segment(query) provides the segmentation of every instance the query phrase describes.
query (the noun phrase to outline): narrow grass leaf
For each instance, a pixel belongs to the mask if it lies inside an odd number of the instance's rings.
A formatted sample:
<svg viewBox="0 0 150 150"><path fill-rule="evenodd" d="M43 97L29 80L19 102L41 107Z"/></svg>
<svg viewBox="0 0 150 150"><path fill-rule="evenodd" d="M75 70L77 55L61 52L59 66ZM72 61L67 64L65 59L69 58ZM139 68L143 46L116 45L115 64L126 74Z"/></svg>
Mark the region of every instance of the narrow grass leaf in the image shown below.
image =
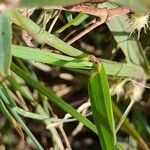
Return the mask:
<svg viewBox="0 0 150 150"><path fill-rule="evenodd" d="M24 110L18 107L14 107L13 109L14 111L22 116L33 119L40 120L45 120L50 118L46 115L42 115L34 113L27 111Z"/></svg>
<svg viewBox="0 0 150 150"><path fill-rule="evenodd" d="M15 111L13 108L15 108L16 104L15 105L11 105L7 103L6 102L5 104L7 108L6 110L5 107L3 107L3 112L5 112L5 115L10 116L8 113L8 111L11 115L12 116L17 120L15 121L13 120L12 120L14 124L17 129L17 130L23 138L23 133L20 131L22 131L18 125L17 125L16 121L19 123L19 124L24 130L28 135L37 147L37 149L42 150L44 150L42 147L31 132L20 117ZM4 91L3 95L5 96L1 96L1 92L0 95L1 99L3 100L3 97L7 98L7 101L8 102L12 103L13 100L10 96L4 85L3 86L2 82L0 82L0 87L1 87L0 91L4 90L2 91ZM1 103L1 106L4 106L3 103ZM5 102L6 100L2 101Z"/></svg>
<svg viewBox="0 0 150 150"><path fill-rule="evenodd" d="M65 15L68 22L69 22L74 19L73 18L73 17L71 12L65 12Z"/></svg>
<svg viewBox="0 0 150 150"><path fill-rule="evenodd" d="M81 122L90 129L94 132L97 133L97 131L95 125L85 117L83 116L79 113L70 105L65 102L65 101L58 97L51 91L37 81L33 80L27 73L14 64L12 64L12 67L11 67L13 71L21 77L31 86L36 89L42 94L48 97L50 101L57 105L59 107L66 112L70 114L79 121Z"/></svg>
<svg viewBox="0 0 150 150"><path fill-rule="evenodd" d="M1 14L0 12L0 72L2 75L6 75L8 73L10 65L11 59L11 41L12 37L11 24L9 19L8 16L7 17L3 11Z"/></svg>
<svg viewBox="0 0 150 150"><path fill-rule="evenodd" d="M93 63L89 61L79 59L71 57L53 53L46 51L43 50L45 49L36 49L23 46L12 45L12 55L18 57L25 59L31 60L33 61L45 63L59 66L67 68L72 70L78 72L85 74L89 74L91 70L93 67ZM143 69L139 66L131 64L122 63L111 61L105 59L101 59L101 62L103 62L104 67L106 71L106 74L111 75L127 77L134 78L140 78L142 77L144 73Z"/></svg>
<svg viewBox="0 0 150 150"><path fill-rule="evenodd" d="M108 81L102 64L98 65L97 66L97 70L95 69L91 75L88 88L89 89L89 93L91 104L93 115L98 132L99 137L101 145L103 150L114 150L116 145L116 141L115 130L113 114L112 108L111 99L109 92L109 90Z"/></svg>
<svg viewBox="0 0 150 150"><path fill-rule="evenodd" d="M1 80L0 83L0 95L3 100L4 101L6 105L8 105L12 107L16 106L16 104L12 98L10 96L7 89L6 88L3 84Z"/></svg>
<svg viewBox="0 0 150 150"><path fill-rule="evenodd" d="M148 147L144 140L136 130L134 126L132 125L134 124L131 124L128 118L125 118L124 122L123 123L124 128L125 128L130 135L136 140L141 148L141 149L146 150L148 150ZM116 120L119 121L123 114L122 113L115 103L112 103L114 115Z"/></svg>
<svg viewBox="0 0 150 150"><path fill-rule="evenodd" d="M14 117L17 121L22 127L24 130L28 135L36 146L37 148L37 149L41 150L45 150L43 148L37 140L29 129L24 122L20 117L12 108L8 107L9 110Z"/></svg>
<svg viewBox="0 0 150 150"><path fill-rule="evenodd" d="M23 87L21 83L19 84L16 80L16 79L11 76L8 76L4 78L10 83L11 87L13 87L14 90L19 91L24 98L26 98L26 101L27 99L30 103L31 104L34 106L36 105L36 103L32 97L30 93L30 96L28 91L27 90L27 88L26 90L24 85Z"/></svg>
<svg viewBox="0 0 150 150"><path fill-rule="evenodd" d="M77 26L81 24L88 18L89 18L89 15L83 13L79 13L78 15L78 19L72 24L75 26Z"/></svg>
<svg viewBox="0 0 150 150"><path fill-rule="evenodd" d="M88 59L89 57L89 55L71 46L60 39L52 34L51 34L47 32L42 28L40 27L30 19L22 15L20 12L16 11L7 11L8 18L9 17L12 21L12 22L19 26L25 30L39 42L39 43L44 44L46 43L47 44L55 48L68 55L76 57L84 58Z"/></svg>
<svg viewBox="0 0 150 150"><path fill-rule="evenodd" d="M4 103L2 98L0 98L0 110L9 122L12 123L13 127L14 127L21 137L23 139L24 139L24 135L22 130L20 126L13 117L6 107Z"/></svg>
<svg viewBox="0 0 150 150"><path fill-rule="evenodd" d="M56 31L56 33L60 33L67 29L68 28L73 25L76 26L80 24L84 21L90 16L82 13L80 13L73 19L69 21L71 22L69 22L62 27Z"/></svg>
<svg viewBox="0 0 150 150"><path fill-rule="evenodd" d="M20 6L25 7L34 7L49 6L63 6L76 5L80 3L87 2L87 0L35 0L31 2L30 0L21 0L20 2Z"/></svg>
<svg viewBox="0 0 150 150"><path fill-rule="evenodd" d="M77 59L72 57L64 56L66 55L61 55L49 52L49 50L43 49L42 50L38 49L31 48L23 46L18 46L14 45L12 46L13 52L12 50L13 55L24 59L32 60L38 62L46 63L55 65L65 67L71 68L86 69L90 69L92 67L93 63L85 61L81 59Z"/></svg>

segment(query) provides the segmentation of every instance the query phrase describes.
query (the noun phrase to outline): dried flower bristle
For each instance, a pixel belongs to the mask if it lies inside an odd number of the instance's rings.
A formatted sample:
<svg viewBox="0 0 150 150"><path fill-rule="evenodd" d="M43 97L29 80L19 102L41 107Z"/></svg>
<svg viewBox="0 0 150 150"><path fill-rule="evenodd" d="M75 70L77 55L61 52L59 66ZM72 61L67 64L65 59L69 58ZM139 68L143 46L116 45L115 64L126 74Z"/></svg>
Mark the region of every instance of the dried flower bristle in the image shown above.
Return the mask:
<svg viewBox="0 0 150 150"><path fill-rule="evenodd" d="M131 100L136 102L141 100L142 99L142 95L144 91L145 88L139 84L137 84L139 83L133 80L129 83L128 89L127 87L125 94L126 92L125 96L126 100L127 98L131 99ZM145 85L146 80L143 80L142 84Z"/></svg>
<svg viewBox="0 0 150 150"><path fill-rule="evenodd" d="M150 13L146 13L134 12L135 13L130 13L129 15L129 19L127 20L128 24L126 28L130 31L130 35L134 33L133 32L137 31L138 35L138 39L140 38L140 34L142 29L144 29L145 34L146 33L146 29L149 28L149 24L148 26L149 21Z"/></svg>
<svg viewBox="0 0 150 150"><path fill-rule="evenodd" d="M121 82L116 86L111 88L110 93L111 91L111 95L115 95L116 93L117 97L117 102L121 96L124 96L126 100L127 99L129 98L129 99L136 102L141 100L142 99L142 95L144 91L145 87L146 80L145 78L140 82L135 81L137 80L127 79L129 78L126 79Z"/></svg>

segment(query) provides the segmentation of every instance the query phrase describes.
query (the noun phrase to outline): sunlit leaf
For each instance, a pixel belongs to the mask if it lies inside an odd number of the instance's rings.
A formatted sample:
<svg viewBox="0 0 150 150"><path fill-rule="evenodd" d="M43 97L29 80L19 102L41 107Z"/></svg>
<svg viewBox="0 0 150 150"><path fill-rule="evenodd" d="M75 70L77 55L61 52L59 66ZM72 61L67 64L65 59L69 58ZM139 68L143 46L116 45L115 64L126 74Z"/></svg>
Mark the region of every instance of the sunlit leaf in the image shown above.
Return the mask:
<svg viewBox="0 0 150 150"><path fill-rule="evenodd" d="M89 83L89 92L92 110L95 122L97 128L100 141L101 145L103 150L115 150L116 144L115 128L114 123L113 113L112 109L111 98L109 93L109 89L107 77L102 64L98 65L97 66L97 70L93 70Z"/></svg>

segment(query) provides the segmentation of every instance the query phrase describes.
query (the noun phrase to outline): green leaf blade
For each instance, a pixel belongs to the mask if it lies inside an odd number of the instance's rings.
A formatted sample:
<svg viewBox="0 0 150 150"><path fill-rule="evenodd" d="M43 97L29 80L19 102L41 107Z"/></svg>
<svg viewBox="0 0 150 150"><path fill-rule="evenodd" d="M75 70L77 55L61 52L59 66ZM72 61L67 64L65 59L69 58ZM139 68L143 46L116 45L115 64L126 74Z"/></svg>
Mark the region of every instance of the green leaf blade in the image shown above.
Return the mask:
<svg viewBox="0 0 150 150"><path fill-rule="evenodd" d="M56 31L56 33L60 33L67 29L68 28L73 25L76 26L77 26L87 19L89 16L86 14L80 13L73 19L69 21L71 22L69 22L62 27Z"/></svg>
<svg viewBox="0 0 150 150"><path fill-rule="evenodd" d="M68 0L70 1L66 0L60 0L62 1L58 0L41 0L43 1L39 0L35 0L31 2L30 0L21 0L20 2L20 6L25 7L34 7L49 6L63 6L76 5L80 3L86 2L88 0Z"/></svg>
<svg viewBox="0 0 150 150"><path fill-rule="evenodd" d="M91 130L96 133L97 133L97 131L95 125L89 120L85 117L83 116L79 113L70 105L60 98L55 95L52 91L48 89L44 86L38 82L30 78L29 74L28 74L21 69L17 66L14 64L13 63L11 68L15 73L20 75L20 77L21 77L31 86L36 89L41 93L47 97L48 97L48 99L60 108L66 112L70 114L79 121L81 122Z"/></svg>
<svg viewBox="0 0 150 150"><path fill-rule="evenodd" d="M84 69L91 69L93 63L82 60L71 57L70 57L63 55L52 53L48 51L50 50L45 49L41 50L36 48L36 49L23 46L12 45L12 53L13 55L21 58L30 60L38 62L46 63L55 65L63 67L71 68Z"/></svg>
<svg viewBox="0 0 150 150"><path fill-rule="evenodd" d="M0 101L1 99L0 104L0 109L9 121L11 121L21 136L23 137L23 134L21 129L19 125L21 125L21 126L23 129L28 135L32 140L37 147L38 148L36 149L43 150L42 146L40 144L29 129L24 122L16 112L14 109L16 105L15 103L9 94L7 88L2 84L4 83L0 82ZM12 101L14 103L14 105L11 105ZM4 100L4 99L5 96L5 99L8 99L6 100ZM6 101L8 102L10 103L6 103ZM2 94L3 91L3 96Z"/></svg>
<svg viewBox="0 0 150 150"><path fill-rule="evenodd" d="M77 71L80 69L85 70L83 71L87 73L85 74L89 74L91 69L93 68L93 63L89 61L85 60L83 60L67 56L53 53L46 51L48 50L42 49L38 49L22 46L12 45L12 55L23 59L27 59L33 61L45 63L59 66L75 70L75 69L79 69ZM133 78L141 78L144 74L144 73L143 69L139 66L131 64L128 63L128 64L117 62L112 61L104 59L100 59L103 63L107 75L111 75L127 77ZM86 69L88 72L85 71Z"/></svg>
<svg viewBox="0 0 150 150"><path fill-rule="evenodd" d="M11 26L9 18L4 14L6 13L1 13L0 16L0 73L3 75L7 74L10 66L11 58L11 39L12 37Z"/></svg>
<svg viewBox="0 0 150 150"><path fill-rule="evenodd" d="M111 100L109 93L109 88L107 78L104 69L102 65L100 65L98 70L94 71L89 82L89 92L91 103L91 105L95 122L98 132L99 137L102 147L102 149L107 150L111 150L115 149L116 142L115 131L114 122L112 109Z"/></svg>
<svg viewBox="0 0 150 150"><path fill-rule="evenodd" d="M45 43L55 48L68 55L81 58L85 58L88 59L89 57L89 55L71 46L60 39L52 34L49 33L35 23L30 19L24 16L19 12L17 11L13 11L7 11L6 13L8 17L12 20L12 22L19 26L25 30L40 43L43 44Z"/></svg>

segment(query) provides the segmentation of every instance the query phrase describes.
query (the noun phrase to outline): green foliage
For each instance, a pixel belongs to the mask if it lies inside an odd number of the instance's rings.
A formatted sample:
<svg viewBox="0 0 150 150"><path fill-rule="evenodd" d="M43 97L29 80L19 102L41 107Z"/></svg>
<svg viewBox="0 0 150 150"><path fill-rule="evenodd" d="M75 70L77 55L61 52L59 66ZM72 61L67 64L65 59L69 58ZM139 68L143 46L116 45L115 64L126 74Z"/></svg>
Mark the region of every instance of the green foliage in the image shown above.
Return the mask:
<svg viewBox="0 0 150 150"><path fill-rule="evenodd" d="M114 18L96 30L99 34L103 33L101 37L96 37L95 32L84 35L85 39L82 39L73 45L69 45L65 39L69 35L74 38L74 33L80 32L83 29L88 29L94 17L81 12L77 14L73 12L60 12L47 8L51 15L44 18L44 16L40 11L44 12L48 10L44 8L38 9L38 7L46 6L69 6L79 4L87 0L74 0L70 1L66 0L36 0L32 1L26 0L21 0L17 7L37 7L32 13L25 11L28 15L21 14L22 9L17 10L13 9L8 9L0 14L0 103L0 110L5 119L4 124L7 124L7 119L23 139L27 141L27 135L34 144L32 148L45 149L42 140L38 141L30 130L27 123L30 119L37 120L45 125L51 135L52 146L55 150L70 148L69 142L63 129L63 125L74 121L79 122L79 126L83 125L93 132L98 135L101 146L103 150L123 149L122 143L120 144L115 131L115 126L122 116L122 108L126 106L127 102L123 102L119 105L115 103L116 97L122 98L123 93L129 100L133 95L133 90L140 86L145 88L146 80L149 79L150 69L150 63L145 51L150 45L145 46L143 39L147 42L147 35L142 39L143 34L140 39L136 37L136 29L131 36L125 27L125 23L130 16L126 15ZM88 113L84 114L87 110L89 106L87 102L76 108L55 93L51 88L51 83L43 79L41 72L36 70L33 66L33 62L44 64L53 71L50 73L55 77L55 68L61 75L61 70L65 71L71 74L75 77L75 81L80 80L81 87L87 87L91 106L90 115L92 114L94 120L92 123L91 118L87 118ZM141 149L145 150L149 149L144 138L149 135L149 126L145 118L147 118L140 115L141 110L138 107L139 113L134 112L138 117L132 117L135 128L127 117L123 123L124 130L137 142ZM148 5L150 4L145 0L144 2L140 0L136 1L132 0L128 1L122 0L110 0L114 3L106 3L106 6L111 9L119 5L125 5L131 8L134 13L138 11L147 14L149 10ZM57 111L53 111L53 106L57 107L65 112L64 118L59 118ZM120 54L117 62L116 56L120 49L123 52L124 58ZM92 40L95 40L96 46L91 47ZM134 83L131 88L127 86L130 82ZM26 38L22 31L28 32ZM103 5L101 3L93 6L98 7ZM122 84L120 84L126 80L130 81ZM43 25L40 19L41 16L43 19ZM67 145L65 148L63 141ZM113 49L116 53L112 54ZM54 33L48 33L54 30ZM41 70L45 67L39 67ZM61 140L63 135L64 141ZM57 16L61 14L59 19ZM144 94L148 94L147 90ZM11 5L11 2L6 5ZM115 94L116 96L110 97ZM84 108L83 113L81 110ZM88 5L92 5L90 2ZM67 23L63 23L67 20ZM12 55L14 59L12 61ZM2 132L6 132L1 129ZM60 131L62 135L59 135ZM89 79L87 83L87 78Z"/></svg>
<svg viewBox="0 0 150 150"><path fill-rule="evenodd" d="M10 20L6 15L5 13L1 13L0 16L0 73L4 75L8 73L11 61L11 44L12 36L11 25Z"/></svg>
<svg viewBox="0 0 150 150"><path fill-rule="evenodd" d="M94 119L97 127L99 137L102 147L102 149L111 150L116 149L116 141L115 128L113 114L112 108L111 99L109 92L109 88L107 78L102 64L95 67L97 67L96 70L93 70L90 81L89 82L89 92L93 114Z"/></svg>

